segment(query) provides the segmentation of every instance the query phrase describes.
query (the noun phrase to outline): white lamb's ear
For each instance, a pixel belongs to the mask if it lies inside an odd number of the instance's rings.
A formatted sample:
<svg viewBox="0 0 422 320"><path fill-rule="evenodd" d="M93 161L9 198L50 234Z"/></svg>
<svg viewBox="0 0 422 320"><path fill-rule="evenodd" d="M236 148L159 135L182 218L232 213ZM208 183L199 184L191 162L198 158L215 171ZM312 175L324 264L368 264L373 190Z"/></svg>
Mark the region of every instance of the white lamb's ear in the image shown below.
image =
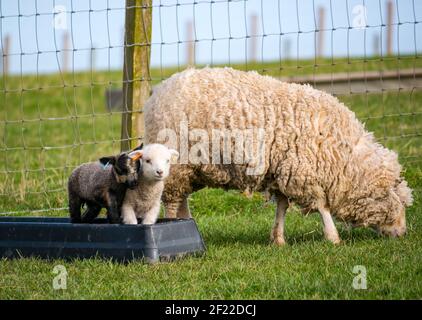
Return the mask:
<svg viewBox="0 0 422 320"><path fill-rule="evenodd" d="M142 158L143 154L144 153L140 150L135 150L137 151L133 151L128 154L128 157L132 159L131 160L135 161L141 158Z"/></svg>
<svg viewBox="0 0 422 320"><path fill-rule="evenodd" d="M171 156L176 158L176 160L179 156L179 152L174 149L169 149Z"/></svg>
<svg viewBox="0 0 422 320"><path fill-rule="evenodd" d="M179 156L179 152L174 149L169 149L169 150L171 157L171 164L177 164L177 160Z"/></svg>

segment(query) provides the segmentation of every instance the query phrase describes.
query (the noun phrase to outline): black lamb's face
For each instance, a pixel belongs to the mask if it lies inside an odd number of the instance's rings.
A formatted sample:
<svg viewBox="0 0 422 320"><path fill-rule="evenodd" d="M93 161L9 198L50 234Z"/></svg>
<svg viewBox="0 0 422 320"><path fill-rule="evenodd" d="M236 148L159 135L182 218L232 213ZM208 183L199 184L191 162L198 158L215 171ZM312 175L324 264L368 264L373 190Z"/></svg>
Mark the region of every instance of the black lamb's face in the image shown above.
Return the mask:
<svg viewBox="0 0 422 320"><path fill-rule="evenodd" d="M125 183L130 189L134 189L138 184L138 176L140 168L140 162L138 158L132 152L131 154L123 153L119 156L114 167L116 172L118 175L121 183Z"/></svg>
<svg viewBox="0 0 422 320"><path fill-rule="evenodd" d="M116 178L118 183L125 184L128 188L133 189L138 185L138 176L140 169L140 163L138 154L138 150L129 154L126 153L122 153L117 156L100 158L100 162L104 165L108 164L112 165L113 169L116 174Z"/></svg>

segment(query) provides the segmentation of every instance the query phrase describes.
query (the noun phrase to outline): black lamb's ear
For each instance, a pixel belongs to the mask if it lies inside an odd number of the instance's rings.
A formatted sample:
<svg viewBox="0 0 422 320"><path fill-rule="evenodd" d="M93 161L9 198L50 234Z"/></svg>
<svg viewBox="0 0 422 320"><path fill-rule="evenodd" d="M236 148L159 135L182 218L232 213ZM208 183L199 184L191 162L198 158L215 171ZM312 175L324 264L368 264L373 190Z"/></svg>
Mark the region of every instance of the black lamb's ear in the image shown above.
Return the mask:
<svg viewBox="0 0 422 320"><path fill-rule="evenodd" d="M138 147L134 148L132 151L142 150L144 145L142 142Z"/></svg>
<svg viewBox="0 0 422 320"><path fill-rule="evenodd" d="M115 156L109 156L107 157L103 157L99 159L100 163L104 166L110 165L114 165L116 160Z"/></svg>

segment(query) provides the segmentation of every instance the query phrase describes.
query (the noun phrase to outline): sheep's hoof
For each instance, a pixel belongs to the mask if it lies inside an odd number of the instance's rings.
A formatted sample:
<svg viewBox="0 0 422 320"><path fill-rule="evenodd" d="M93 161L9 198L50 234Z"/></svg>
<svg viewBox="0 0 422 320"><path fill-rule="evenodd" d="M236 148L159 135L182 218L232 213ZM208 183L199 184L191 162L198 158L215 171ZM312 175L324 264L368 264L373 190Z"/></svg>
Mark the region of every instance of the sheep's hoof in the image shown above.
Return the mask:
<svg viewBox="0 0 422 320"><path fill-rule="evenodd" d="M177 218L186 219L191 219L192 217L190 213L191 212L186 211L182 211L177 213Z"/></svg>
<svg viewBox="0 0 422 320"><path fill-rule="evenodd" d="M331 242L335 245L340 245L342 243L341 239L337 239Z"/></svg>
<svg viewBox="0 0 422 320"><path fill-rule="evenodd" d="M341 239L338 237L327 237L327 241L328 240L334 245L340 245L341 243Z"/></svg>
<svg viewBox="0 0 422 320"><path fill-rule="evenodd" d="M137 219L123 219L122 223L125 225L137 225L138 223Z"/></svg>
<svg viewBox="0 0 422 320"><path fill-rule="evenodd" d="M272 242L274 245L279 246L283 246L287 243L285 241L282 237L278 237L274 239L273 238Z"/></svg>
<svg viewBox="0 0 422 320"><path fill-rule="evenodd" d="M284 246L286 243L283 236L276 233L272 233L271 236L271 241L274 245L279 246Z"/></svg>

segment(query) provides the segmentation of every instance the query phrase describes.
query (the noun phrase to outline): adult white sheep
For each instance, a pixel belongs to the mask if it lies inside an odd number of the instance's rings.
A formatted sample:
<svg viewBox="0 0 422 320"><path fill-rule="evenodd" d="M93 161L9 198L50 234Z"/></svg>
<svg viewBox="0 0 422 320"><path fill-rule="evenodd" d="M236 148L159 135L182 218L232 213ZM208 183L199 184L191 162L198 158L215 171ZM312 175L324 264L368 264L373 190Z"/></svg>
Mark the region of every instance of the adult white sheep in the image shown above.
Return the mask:
<svg viewBox="0 0 422 320"><path fill-rule="evenodd" d="M400 175L401 169L396 153L381 146L356 118L355 114L333 96L306 85L284 83L267 76L262 76L255 72L244 72L226 68L206 68L202 69L189 69L174 75L155 88L144 109L145 117L146 143L161 142L164 133L174 132L179 141L185 133L181 131L181 123L187 124L188 130L204 129L210 138L214 129L239 130L258 128L265 131L264 144L261 154L264 166L259 175L250 175L250 169L257 165L254 161L238 164L188 163L173 166L163 194L163 199L167 216L190 217L186 196L205 186L237 189L245 191L268 191L276 197L277 206L275 221L271 235L275 244L284 245L284 218L289 199L295 202L307 212L318 209L322 217L325 237L336 244L340 241L332 216L356 226L370 226L389 236L401 236L406 232L405 207L412 204L411 190ZM189 141L189 149L197 142ZM180 153L185 152L181 146ZM232 160L235 155L232 150Z"/></svg>

